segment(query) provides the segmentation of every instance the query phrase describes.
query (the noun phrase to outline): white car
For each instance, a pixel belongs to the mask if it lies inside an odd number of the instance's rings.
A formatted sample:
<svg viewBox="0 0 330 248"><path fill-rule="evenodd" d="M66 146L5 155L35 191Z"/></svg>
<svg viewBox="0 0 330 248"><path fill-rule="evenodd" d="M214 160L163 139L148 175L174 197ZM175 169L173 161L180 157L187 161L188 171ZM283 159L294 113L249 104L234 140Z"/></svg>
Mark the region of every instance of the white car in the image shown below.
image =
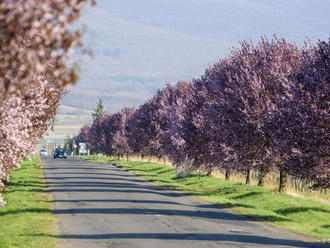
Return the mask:
<svg viewBox="0 0 330 248"><path fill-rule="evenodd" d="M41 149L40 152L40 156L48 156L48 153L46 149Z"/></svg>

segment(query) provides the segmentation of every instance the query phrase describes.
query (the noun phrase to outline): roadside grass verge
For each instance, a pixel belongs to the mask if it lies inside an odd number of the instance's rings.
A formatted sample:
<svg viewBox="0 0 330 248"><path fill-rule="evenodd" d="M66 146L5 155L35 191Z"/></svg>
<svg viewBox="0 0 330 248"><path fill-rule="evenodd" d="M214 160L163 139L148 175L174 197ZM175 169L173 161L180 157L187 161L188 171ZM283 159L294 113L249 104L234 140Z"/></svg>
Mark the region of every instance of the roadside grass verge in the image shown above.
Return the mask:
<svg viewBox="0 0 330 248"><path fill-rule="evenodd" d="M45 185L42 179L42 171L40 167L40 159L31 157L31 160L26 160L21 163L21 168L15 169L10 176L10 183L8 193L3 195L7 203L6 207L0 208L0 248L53 248L55 247L54 228L55 217L53 215L51 211L51 205L49 196L42 192Z"/></svg>
<svg viewBox="0 0 330 248"><path fill-rule="evenodd" d="M188 178L177 178L174 168L156 163L137 161L131 161L119 160L103 156L85 156L81 158L102 163L111 164L116 164L122 168L157 184L172 189L178 189L190 194L197 196L211 203L218 204L219 208L227 208L248 216L253 220L258 221L268 221L278 226L286 228L295 232L326 240L330 240L330 206L316 201L298 198L284 194L280 194L263 187L245 185L245 184L227 181L211 176L203 176L193 173Z"/></svg>

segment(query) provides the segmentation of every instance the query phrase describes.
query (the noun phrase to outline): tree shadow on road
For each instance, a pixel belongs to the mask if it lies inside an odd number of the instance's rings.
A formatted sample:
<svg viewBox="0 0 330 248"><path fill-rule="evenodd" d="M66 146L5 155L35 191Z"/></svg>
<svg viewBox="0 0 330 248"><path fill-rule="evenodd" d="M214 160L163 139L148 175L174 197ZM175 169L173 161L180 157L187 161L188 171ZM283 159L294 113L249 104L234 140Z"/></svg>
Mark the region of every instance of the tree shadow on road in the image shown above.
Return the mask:
<svg viewBox="0 0 330 248"><path fill-rule="evenodd" d="M105 171L118 172L122 172L122 170L118 168L106 167L100 167L92 166L93 165L89 166L53 166L51 167L47 166L43 166L42 168L47 171L49 171L52 173L55 171L63 171L71 170L69 171L76 170L80 171L82 170ZM71 173L73 172L69 172L67 173Z"/></svg>
<svg viewBox="0 0 330 248"><path fill-rule="evenodd" d="M247 244L264 245L264 247L277 246L293 247L306 248L324 248L329 247L325 244L319 243L306 242L298 240L292 239L284 239L253 235L243 234L229 234L207 233L117 233L115 234L73 234L57 235L54 237L61 239L74 239L97 240L110 240L114 239L135 240L133 239L142 240L162 240L189 241L203 241L232 242L236 243ZM51 236L49 235L41 234L39 235L28 235L31 236Z"/></svg>
<svg viewBox="0 0 330 248"><path fill-rule="evenodd" d="M100 180L117 181L124 181L122 180L133 182L145 182L145 180L140 179L136 179L117 177L106 177L108 176L100 177L89 177L85 176L81 177L71 176L65 176L61 177L53 176L48 176L41 178L48 181L46 182L49 183L49 180L74 180L78 179L85 180Z"/></svg>
<svg viewBox="0 0 330 248"><path fill-rule="evenodd" d="M274 216L267 216L263 215L259 216L251 216L250 215L248 219L246 215L234 214L228 212L218 211L215 209L212 211L203 209L191 210L161 208L155 209L157 208L72 208L70 209L56 209L52 211L55 215L65 215L94 214L109 215L107 214L120 215L152 215L159 216L157 215L168 216L180 216L198 218L211 220L216 221L230 220L231 221L237 221L237 223L246 221L252 218L255 221L263 221L270 218L274 221L291 221L285 218ZM37 213L51 211L46 209L24 209L17 212L13 211L9 211L4 214L15 214L27 212L35 212ZM251 223L248 224L251 225Z"/></svg>
<svg viewBox="0 0 330 248"><path fill-rule="evenodd" d="M109 176L116 176L121 177L117 174L112 173L92 172L84 172L78 171L76 172L54 172L48 173L49 176L64 175L68 175L68 176L73 174L76 175L92 175ZM125 177L138 177L134 175L133 175L125 174Z"/></svg>
<svg viewBox="0 0 330 248"><path fill-rule="evenodd" d="M57 200L47 201L50 202L69 203L81 203L79 202L88 203L126 203L145 204L155 204L174 205L186 206L190 206L192 205L178 203L178 202L169 201L151 200L144 200L124 199L78 199L76 200Z"/></svg>
<svg viewBox="0 0 330 248"><path fill-rule="evenodd" d="M46 202L55 203L124 203L145 204L154 204L171 205L184 206L200 208L207 209L226 209L230 208L239 207L254 208L253 206L242 204L237 203L237 204L230 203L218 204L206 204L194 205L181 203L172 201L150 200L145 200L123 199L79 199L71 200L65 199L67 200L54 200L48 201Z"/></svg>

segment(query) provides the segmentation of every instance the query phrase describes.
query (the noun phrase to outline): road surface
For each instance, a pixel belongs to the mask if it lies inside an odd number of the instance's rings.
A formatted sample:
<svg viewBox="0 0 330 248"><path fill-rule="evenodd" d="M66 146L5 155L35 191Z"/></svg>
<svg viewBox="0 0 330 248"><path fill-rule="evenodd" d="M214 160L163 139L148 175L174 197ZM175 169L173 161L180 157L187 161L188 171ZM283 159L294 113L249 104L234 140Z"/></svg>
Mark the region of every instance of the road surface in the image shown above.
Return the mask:
<svg viewBox="0 0 330 248"><path fill-rule="evenodd" d="M111 165L97 164L85 161L68 159L69 160L44 160L43 167L47 186L46 191L51 193L54 201L54 212L58 220L58 248L191 248L222 247L226 248L239 247L243 248L266 247L323 247L308 241L299 235L258 223L250 221L239 215L233 214L224 209L217 208L194 197L186 195L178 191L168 190L154 185L130 173Z"/></svg>

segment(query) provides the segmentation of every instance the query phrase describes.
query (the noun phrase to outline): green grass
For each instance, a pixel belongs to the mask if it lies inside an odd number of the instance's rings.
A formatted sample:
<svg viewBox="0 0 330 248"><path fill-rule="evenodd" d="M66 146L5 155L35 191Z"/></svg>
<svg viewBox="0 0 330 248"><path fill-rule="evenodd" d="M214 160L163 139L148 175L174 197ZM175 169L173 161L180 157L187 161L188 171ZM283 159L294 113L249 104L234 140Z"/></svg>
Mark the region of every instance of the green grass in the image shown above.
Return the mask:
<svg viewBox="0 0 330 248"><path fill-rule="evenodd" d="M244 184L226 181L210 176L201 176L196 174L192 174L186 178L177 178L174 168L155 163L145 162L129 162L106 157L101 157L99 161L97 156L90 156L86 159L94 160L104 163L114 163L127 170L135 174L143 177L159 185L174 189L179 189L201 198L212 203L219 204L219 207L224 207L232 209L236 212L247 215L254 220L259 221L268 221L278 226L286 228L296 232L323 239L330 239L330 206L311 200L302 199L287 195L277 193L265 188L257 186L248 186Z"/></svg>
<svg viewBox="0 0 330 248"><path fill-rule="evenodd" d="M42 173L40 166L40 161L36 158L31 158L33 159L22 162L22 167L13 171L10 180L9 192L3 195L7 203L6 207L0 208L0 248L51 248L55 247L54 226L55 218L51 212L51 206L49 196L42 192L45 185L43 180L41 179Z"/></svg>

